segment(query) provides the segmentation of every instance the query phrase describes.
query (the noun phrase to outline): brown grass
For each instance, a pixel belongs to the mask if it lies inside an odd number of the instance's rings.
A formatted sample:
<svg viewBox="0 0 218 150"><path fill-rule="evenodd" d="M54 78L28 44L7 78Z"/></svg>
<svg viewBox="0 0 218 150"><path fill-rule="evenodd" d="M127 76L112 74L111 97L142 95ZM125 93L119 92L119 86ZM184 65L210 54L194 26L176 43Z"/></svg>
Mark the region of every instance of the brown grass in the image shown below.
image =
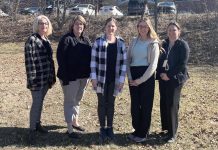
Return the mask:
<svg viewBox="0 0 218 150"><path fill-rule="evenodd" d="M163 150L170 149L174 150L191 149L201 149L214 150L218 148L218 89L218 67L191 65L189 70L191 78L184 87L180 105L180 111L178 137L177 141L172 144L167 144L158 138L158 133L160 130L159 104L158 83L156 87L155 101L153 110L151 130L151 134L148 141L142 144L137 144L127 140L127 136L132 130L130 112L130 101L128 87L126 84L123 92L116 100L116 108L114 124L116 139L113 143L106 142L103 146L98 144L98 134L99 128L96 105L97 103L96 95L91 89L89 85L81 103L80 120L80 124L86 128L87 132L83 133L80 140L70 140L65 133L67 129L64 121L63 110L63 94L58 81L45 98L42 116L42 123L50 130L49 134L44 136L40 135L36 136L38 140L35 146L29 146L26 141L26 136L29 124L29 112L31 104L31 98L29 90L26 89L26 80L23 55L23 43L8 43L6 44L0 43L0 99L0 147L3 149L53 149L134 149ZM56 42L53 46L54 48L57 44Z"/></svg>

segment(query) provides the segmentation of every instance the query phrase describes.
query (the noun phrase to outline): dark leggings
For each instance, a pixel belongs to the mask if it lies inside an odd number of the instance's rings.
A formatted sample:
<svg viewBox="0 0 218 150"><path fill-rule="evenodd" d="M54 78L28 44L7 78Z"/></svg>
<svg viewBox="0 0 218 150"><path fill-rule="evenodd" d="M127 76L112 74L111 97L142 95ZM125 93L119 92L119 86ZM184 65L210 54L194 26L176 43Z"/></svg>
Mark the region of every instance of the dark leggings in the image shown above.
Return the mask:
<svg viewBox="0 0 218 150"><path fill-rule="evenodd" d="M107 125L108 127L112 127L113 125L114 109L115 96L113 96L115 84L114 82L110 83L106 83L104 89L104 94L99 93L97 94L98 100L98 114L100 125L101 127L105 127L107 120Z"/></svg>

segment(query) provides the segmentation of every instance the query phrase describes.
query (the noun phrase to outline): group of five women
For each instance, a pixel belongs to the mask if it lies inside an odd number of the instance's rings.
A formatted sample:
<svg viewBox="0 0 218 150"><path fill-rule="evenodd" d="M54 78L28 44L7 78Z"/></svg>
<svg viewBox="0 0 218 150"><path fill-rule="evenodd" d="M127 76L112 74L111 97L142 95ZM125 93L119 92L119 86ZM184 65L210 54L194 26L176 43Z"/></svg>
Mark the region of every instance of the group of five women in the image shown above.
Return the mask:
<svg viewBox="0 0 218 150"><path fill-rule="evenodd" d="M68 129L67 132L70 138L79 138L78 134L73 130L85 131L85 129L79 125L78 119L80 104L85 88L90 78L94 90L96 91L98 100L98 106L97 110L100 127L99 136L102 142L107 138L114 140L113 122L115 97L123 90L126 75L127 73L131 100L131 106L132 126L135 130L127 138L136 142L142 142L146 141L149 131L154 97L155 79L159 79L160 103L161 120L162 130L167 132L163 137L168 142L172 142L175 140L178 126L178 114L181 89L188 78L187 66L189 51L188 44L180 38L181 29L177 22L171 22L167 27L167 32L168 38L161 43L148 18L140 19L137 25L138 36L132 39L132 40L127 50L124 40L116 34L118 26L117 20L112 17L107 19L103 28L104 34L96 39L92 45L88 37L83 34L86 27L86 20L80 15L73 18L69 26L69 31L60 39L57 50L57 58L58 66L57 77L59 78L64 95L64 114ZM45 133L49 132L41 124L40 120L44 98L49 88L53 86L56 81L55 76L54 62L52 58L52 49L48 37L52 31L52 26L48 18L44 15L40 15L34 20L33 27L33 33L28 39L25 44L25 62L27 78L27 88L30 89L32 96L32 106L30 112L30 126L29 139L31 143L35 140L34 136L36 132Z"/></svg>

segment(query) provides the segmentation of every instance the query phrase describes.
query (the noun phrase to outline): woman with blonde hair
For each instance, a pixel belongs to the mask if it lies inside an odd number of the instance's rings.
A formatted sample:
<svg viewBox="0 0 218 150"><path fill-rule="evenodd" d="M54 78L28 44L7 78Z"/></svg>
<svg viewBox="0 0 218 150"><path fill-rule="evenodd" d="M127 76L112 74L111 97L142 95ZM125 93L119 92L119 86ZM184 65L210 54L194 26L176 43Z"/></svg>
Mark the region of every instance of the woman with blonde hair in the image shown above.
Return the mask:
<svg viewBox="0 0 218 150"><path fill-rule="evenodd" d="M25 63L27 79L27 88L30 89L32 97L32 104L30 112L30 131L29 138L30 142L34 142L34 137L37 131L38 132L42 133L46 133L49 131L48 130L41 126L41 115L44 98L49 88L51 88L56 81L55 74L54 62L52 56L53 51L52 50L48 37L52 32L52 26L50 21L46 16L42 15L41 15L37 17L36 17L33 24L33 33L27 40L25 44Z"/></svg>
<svg viewBox="0 0 218 150"><path fill-rule="evenodd" d="M64 114L67 125L68 130L68 134L70 138L79 138L78 134L72 131L75 129L81 131L85 131L85 129L80 126L78 118L79 112L80 104L90 73L91 49L91 43L88 37L84 36L84 31L86 27L86 21L82 16L78 15L78 16L74 17L71 22L69 26L69 32L63 36L59 42L57 50L57 54L58 70L57 76L60 80L61 85L64 95Z"/></svg>
<svg viewBox="0 0 218 150"><path fill-rule="evenodd" d="M127 70L129 85L131 100L131 107L132 125L135 131L129 135L128 138L136 142L144 142L149 134L149 130L151 122L151 116L153 104L155 84L155 73L157 66L159 54L159 39L157 35L152 26L151 22L148 18L140 19L137 25L138 36L133 38L128 51L127 60Z"/></svg>

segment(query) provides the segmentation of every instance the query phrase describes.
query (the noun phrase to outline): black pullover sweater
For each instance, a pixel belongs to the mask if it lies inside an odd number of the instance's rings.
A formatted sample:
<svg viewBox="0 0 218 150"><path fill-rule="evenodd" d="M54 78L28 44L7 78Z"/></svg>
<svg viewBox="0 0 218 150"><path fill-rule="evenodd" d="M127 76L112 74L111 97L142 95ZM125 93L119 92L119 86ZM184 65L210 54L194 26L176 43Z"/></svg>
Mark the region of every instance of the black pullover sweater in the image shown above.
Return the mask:
<svg viewBox="0 0 218 150"><path fill-rule="evenodd" d="M76 79L89 78L91 69L90 70L91 52L91 43L88 37L81 36L78 40L73 33L68 33L63 36L59 42L57 50L57 56L58 68L57 77L63 81L63 82L67 83L70 81L75 81Z"/></svg>

